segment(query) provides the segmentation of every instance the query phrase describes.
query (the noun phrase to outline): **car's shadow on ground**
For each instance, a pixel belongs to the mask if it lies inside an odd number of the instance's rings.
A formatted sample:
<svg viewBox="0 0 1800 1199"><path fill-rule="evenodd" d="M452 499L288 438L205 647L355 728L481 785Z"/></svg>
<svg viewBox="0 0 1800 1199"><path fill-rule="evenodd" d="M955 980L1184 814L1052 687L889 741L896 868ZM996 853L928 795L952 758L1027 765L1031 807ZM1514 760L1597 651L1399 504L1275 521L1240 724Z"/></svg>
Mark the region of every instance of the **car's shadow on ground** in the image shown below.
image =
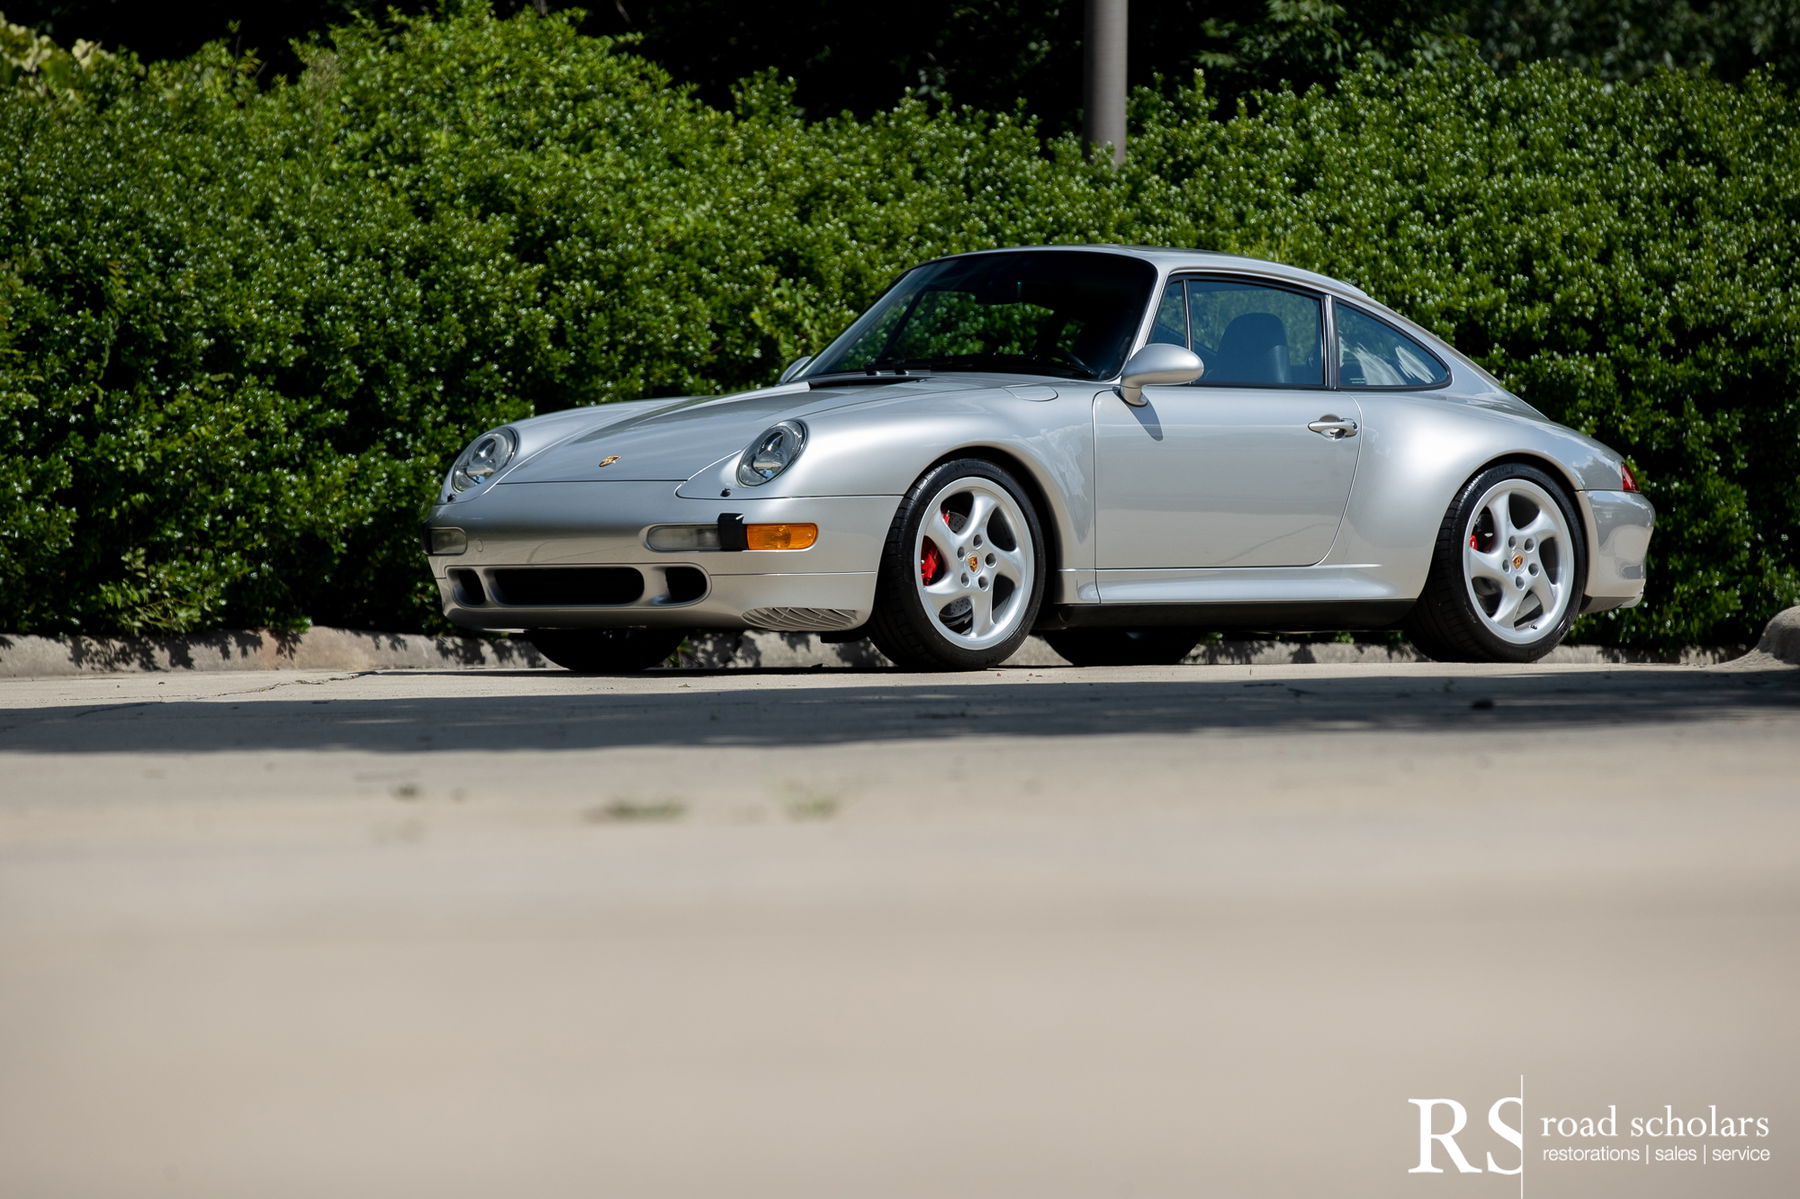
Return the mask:
<svg viewBox="0 0 1800 1199"><path fill-rule="evenodd" d="M792 677L817 672L784 670L780 688L696 687L715 675L685 671L643 676L622 693L616 681L564 678L556 694L410 697L403 686L390 698L336 698L325 688L295 688L282 696L0 710L0 752L204 754L221 751L561 751L636 746L765 747L975 738L988 736L1066 738L1096 735L1230 732L1281 734L1384 730L1490 739L1525 730L1674 729L1697 717L1800 715L1800 669L1631 671L1611 668L1504 676L1470 676L1428 671L1355 676L1285 673L1278 679L1211 679L1198 667L1192 679L1123 680L1115 672L1068 672L1064 678L1011 681L1012 671L977 684L885 671L852 683L839 674L829 686L793 686ZM1773 735L1800 736L1800 726Z"/></svg>

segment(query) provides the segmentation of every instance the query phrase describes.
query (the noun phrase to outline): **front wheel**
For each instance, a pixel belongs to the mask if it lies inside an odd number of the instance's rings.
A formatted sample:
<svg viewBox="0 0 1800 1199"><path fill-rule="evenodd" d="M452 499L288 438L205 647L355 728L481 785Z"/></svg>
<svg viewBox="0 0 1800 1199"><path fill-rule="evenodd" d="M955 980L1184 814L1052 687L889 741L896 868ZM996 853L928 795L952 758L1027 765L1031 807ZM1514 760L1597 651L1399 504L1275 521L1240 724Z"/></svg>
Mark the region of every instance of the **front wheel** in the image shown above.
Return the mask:
<svg viewBox="0 0 1800 1199"><path fill-rule="evenodd" d="M1465 485L1442 521L1426 586L1405 627L1410 640L1426 655L1440 661L1530 662L1541 658L1564 639L1577 613L1585 575L1585 551L1572 507L1559 484L1540 469L1520 464L1503 464L1481 472Z"/></svg>
<svg viewBox="0 0 1800 1199"><path fill-rule="evenodd" d="M1183 661L1198 643L1198 636L1194 631L1177 628L1118 629L1108 628L1077 628L1045 632L1044 639L1054 651L1075 666L1123 666L1174 665Z"/></svg>
<svg viewBox="0 0 1800 1199"><path fill-rule="evenodd" d="M557 665L578 673L613 674L634 673L660 665L674 653L686 635L682 629L612 628L608 629L543 629L530 631L526 638L546 658Z"/></svg>
<svg viewBox="0 0 1800 1199"><path fill-rule="evenodd" d="M877 647L901 668L917 670L978 669L1004 662L1026 638L1036 617L1044 585L1042 538L1038 519L1022 487L1006 470L981 459L960 459L938 465L921 477L901 501L884 546L869 634Z"/></svg>

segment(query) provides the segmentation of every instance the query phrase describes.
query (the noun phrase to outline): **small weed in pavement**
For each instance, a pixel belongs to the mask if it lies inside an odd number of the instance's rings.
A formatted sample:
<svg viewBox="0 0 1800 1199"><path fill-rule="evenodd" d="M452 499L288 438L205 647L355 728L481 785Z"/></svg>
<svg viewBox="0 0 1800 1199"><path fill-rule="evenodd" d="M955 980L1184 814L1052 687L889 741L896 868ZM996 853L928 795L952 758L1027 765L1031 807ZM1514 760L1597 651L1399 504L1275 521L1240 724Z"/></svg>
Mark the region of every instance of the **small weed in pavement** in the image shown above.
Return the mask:
<svg viewBox="0 0 1800 1199"><path fill-rule="evenodd" d="M686 805L680 801L672 799L644 801L629 799L615 799L605 804L587 809L583 814L583 822L596 824L639 822L671 822L681 819L686 813Z"/></svg>

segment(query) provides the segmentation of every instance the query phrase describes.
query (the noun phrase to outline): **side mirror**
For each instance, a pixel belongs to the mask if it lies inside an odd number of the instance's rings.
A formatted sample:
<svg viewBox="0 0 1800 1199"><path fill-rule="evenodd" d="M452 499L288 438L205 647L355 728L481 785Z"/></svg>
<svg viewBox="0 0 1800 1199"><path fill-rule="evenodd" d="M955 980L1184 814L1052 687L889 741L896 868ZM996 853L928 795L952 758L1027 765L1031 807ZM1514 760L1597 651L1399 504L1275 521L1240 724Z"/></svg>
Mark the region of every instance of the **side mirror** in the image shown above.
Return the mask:
<svg viewBox="0 0 1800 1199"><path fill-rule="evenodd" d="M1198 356L1184 347L1165 343L1153 343L1144 346L1130 357L1124 366L1119 389L1121 397L1131 406L1143 406L1146 402L1142 394L1143 387L1153 385L1179 385L1197 380L1204 373L1204 364Z"/></svg>
<svg viewBox="0 0 1800 1199"><path fill-rule="evenodd" d="M812 355L804 355L788 364L779 376L778 383L783 384L790 381L808 367L814 359Z"/></svg>

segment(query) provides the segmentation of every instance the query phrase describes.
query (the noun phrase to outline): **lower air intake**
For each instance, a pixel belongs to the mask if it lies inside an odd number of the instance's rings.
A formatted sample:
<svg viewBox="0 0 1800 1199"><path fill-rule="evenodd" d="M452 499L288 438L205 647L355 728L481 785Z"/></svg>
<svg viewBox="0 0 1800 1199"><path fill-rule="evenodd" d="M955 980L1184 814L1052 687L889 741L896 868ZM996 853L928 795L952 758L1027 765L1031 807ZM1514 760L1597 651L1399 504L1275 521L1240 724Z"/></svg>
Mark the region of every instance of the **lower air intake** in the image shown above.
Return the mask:
<svg viewBox="0 0 1800 1199"><path fill-rule="evenodd" d="M498 569L490 574L492 586L502 604L520 606L610 606L632 604L643 596L645 589L643 576L638 570L628 567L545 567L525 569Z"/></svg>

